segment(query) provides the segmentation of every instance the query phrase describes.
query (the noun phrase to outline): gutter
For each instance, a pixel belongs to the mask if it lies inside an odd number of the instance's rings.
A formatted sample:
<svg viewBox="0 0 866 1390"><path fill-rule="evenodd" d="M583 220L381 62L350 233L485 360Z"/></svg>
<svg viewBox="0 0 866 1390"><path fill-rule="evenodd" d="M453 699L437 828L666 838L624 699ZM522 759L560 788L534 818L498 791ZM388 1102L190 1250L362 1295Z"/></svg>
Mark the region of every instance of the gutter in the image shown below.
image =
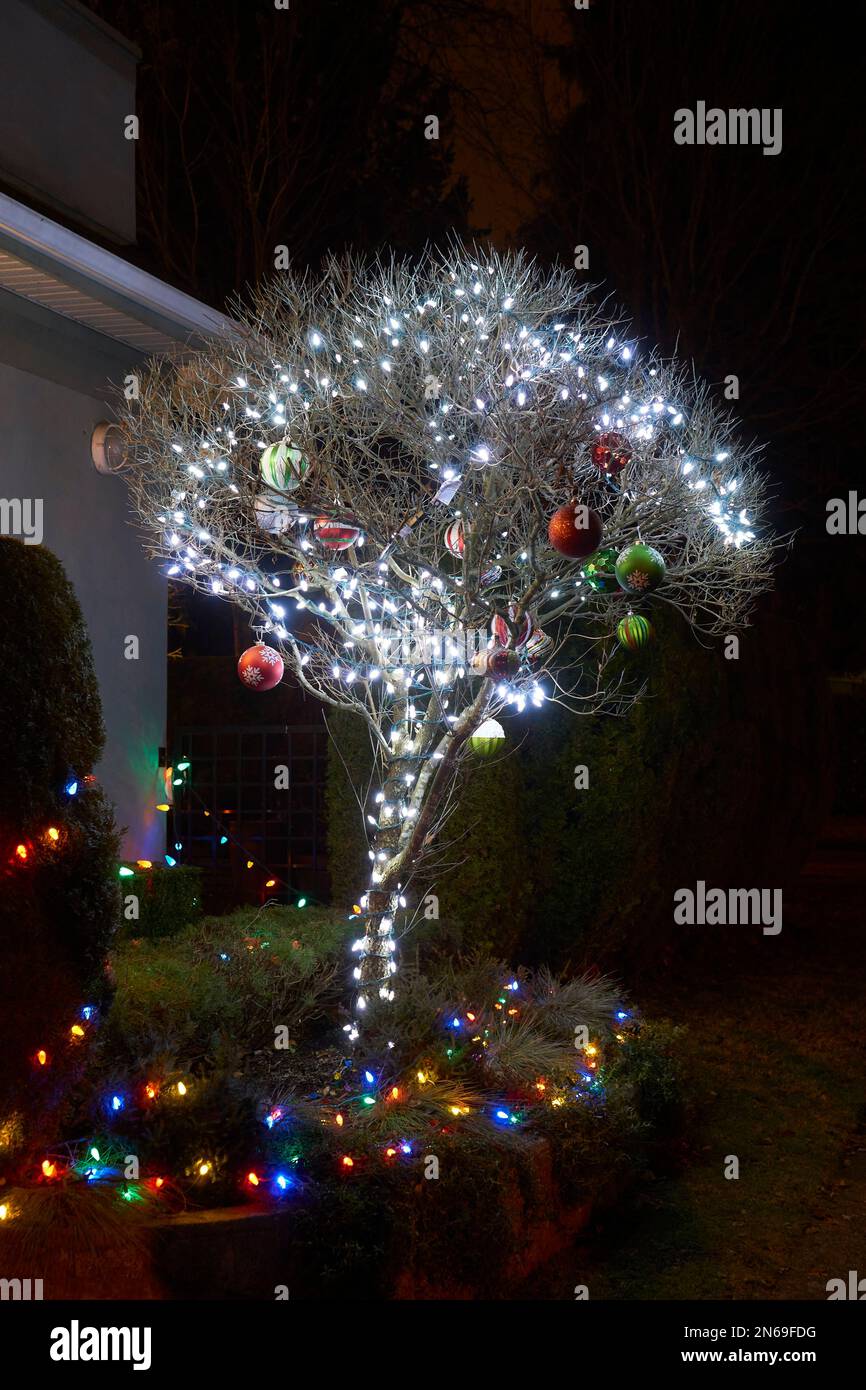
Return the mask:
<svg viewBox="0 0 866 1390"><path fill-rule="evenodd" d="M237 328L230 319L218 311L175 288L4 194L0 193L0 236L12 250L17 249L24 259L35 257L37 261L62 266L73 274L137 306L155 319L174 324L179 331L178 336L235 333Z"/></svg>

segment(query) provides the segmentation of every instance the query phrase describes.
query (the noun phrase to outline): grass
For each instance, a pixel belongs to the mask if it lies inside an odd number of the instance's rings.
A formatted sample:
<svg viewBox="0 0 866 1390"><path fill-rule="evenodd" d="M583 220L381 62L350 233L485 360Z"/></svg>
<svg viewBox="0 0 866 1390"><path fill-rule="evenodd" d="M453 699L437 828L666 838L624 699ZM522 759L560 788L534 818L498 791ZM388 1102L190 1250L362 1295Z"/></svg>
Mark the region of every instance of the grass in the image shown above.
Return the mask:
<svg viewBox="0 0 866 1390"><path fill-rule="evenodd" d="M779 940L763 947L740 942L729 959L645 991L648 1009L659 1006L687 1028L681 1045L685 1090L693 1099L692 1118L674 1169L659 1170L595 1237L545 1271L525 1292L529 1298L568 1299L575 1282L588 1282L592 1299L824 1299L827 1279L866 1268L866 1119L862 1032L866 987L862 969L862 894L805 881L785 908L785 928ZM739 1179L723 1176L728 1154L739 1157Z"/></svg>

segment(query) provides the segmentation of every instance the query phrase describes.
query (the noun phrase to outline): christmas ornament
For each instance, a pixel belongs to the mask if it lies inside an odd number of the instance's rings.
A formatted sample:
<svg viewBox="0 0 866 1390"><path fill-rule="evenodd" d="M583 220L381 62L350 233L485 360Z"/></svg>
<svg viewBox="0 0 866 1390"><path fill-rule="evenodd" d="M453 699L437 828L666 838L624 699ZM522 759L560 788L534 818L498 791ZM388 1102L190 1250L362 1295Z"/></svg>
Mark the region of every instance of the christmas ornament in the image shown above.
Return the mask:
<svg viewBox="0 0 866 1390"><path fill-rule="evenodd" d="M654 628L648 619L641 615L629 614L617 624L617 636L621 645L630 650L635 651L649 644L654 639Z"/></svg>
<svg viewBox="0 0 866 1390"><path fill-rule="evenodd" d="M271 534L282 534L290 528L294 520L295 512L277 493L264 492L257 495L254 502L254 510L256 525L262 530Z"/></svg>
<svg viewBox="0 0 866 1390"><path fill-rule="evenodd" d="M496 583L502 576L503 571L501 565L493 565L481 574L479 584L482 589L490 587Z"/></svg>
<svg viewBox="0 0 866 1390"><path fill-rule="evenodd" d="M641 542L637 542L625 548L619 555L616 562L615 571L619 585L629 593L645 593L654 589L661 583L665 573L665 563L661 554L654 548Z"/></svg>
<svg viewBox="0 0 866 1390"><path fill-rule="evenodd" d="M286 442L269 445L260 455L260 471L263 481L271 488L284 492L296 489L308 474L310 467L309 461L299 449Z"/></svg>
<svg viewBox="0 0 866 1390"><path fill-rule="evenodd" d="M537 661L552 645L552 639L542 629L535 627L530 634L523 649L525 655L533 662Z"/></svg>
<svg viewBox="0 0 866 1390"><path fill-rule="evenodd" d="M507 679L516 675L520 667L520 659L516 652L510 649L497 648L488 653L487 660L487 675L497 679Z"/></svg>
<svg viewBox="0 0 866 1390"><path fill-rule="evenodd" d="M487 675L488 651L486 650L474 652L470 660L470 667L475 674L482 676Z"/></svg>
<svg viewBox="0 0 866 1390"><path fill-rule="evenodd" d="M617 592L619 588L615 571L616 562L618 555L617 547L603 547L590 556L581 569L581 574L594 592L605 593Z"/></svg>
<svg viewBox="0 0 866 1390"><path fill-rule="evenodd" d="M444 541L447 551L456 556L463 556L465 541L463 519L457 519L448 526L444 534Z"/></svg>
<svg viewBox="0 0 866 1390"><path fill-rule="evenodd" d="M512 647L512 633L509 624L502 615L495 614L491 622L491 631L497 643L503 647ZM516 650L523 647L526 643L532 631L532 617L526 612L519 625L517 637L513 644ZM509 605L509 617L514 623L515 605Z"/></svg>
<svg viewBox="0 0 866 1390"><path fill-rule="evenodd" d="M428 373L424 378L424 397L425 401L438 401L441 395L442 389L442 383L434 374Z"/></svg>
<svg viewBox="0 0 866 1390"><path fill-rule="evenodd" d="M321 517L314 520L313 529L315 538L323 545L331 549L344 550L351 546L357 539L360 534L359 528L344 523Z"/></svg>
<svg viewBox="0 0 866 1390"><path fill-rule="evenodd" d="M549 540L554 549L565 556L575 559L587 557L597 550L602 537L602 523L598 515L583 504L570 502L556 511L550 519L548 529Z"/></svg>
<svg viewBox="0 0 866 1390"><path fill-rule="evenodd" d="M484 721L470 738L470 747L475 754L482 757L489 757L498 752L505 737L504 728L493 718Z"/></svg>
<svg viewBox="0 0 866 1390"><path fill-rule="evenodd" d="M615 432L608 432L600 435L592 450L592 460L601 473L608 477L616 477L630 461L632 456L626 440L623 436Z"/></svg>
<svg viewBox="0 0 866 1390"><path fill-rule="evenodd" d="M284 671L284 663L276 649L259 642L244 651L239 660L237 669L240 680L249 688L260 692L272 689L281 681Z"/></svg>

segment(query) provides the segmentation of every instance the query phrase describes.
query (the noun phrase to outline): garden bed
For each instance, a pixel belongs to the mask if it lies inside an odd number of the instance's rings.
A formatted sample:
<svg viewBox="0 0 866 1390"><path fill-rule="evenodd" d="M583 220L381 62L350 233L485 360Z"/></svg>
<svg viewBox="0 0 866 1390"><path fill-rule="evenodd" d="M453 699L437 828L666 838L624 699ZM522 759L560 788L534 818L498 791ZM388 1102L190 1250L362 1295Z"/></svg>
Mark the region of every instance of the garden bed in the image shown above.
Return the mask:
<svg viewBox="0 0 866 1390"><path fill-rule="evenodd" d="M6 1191L7 1220L0 1231L4 1273L39 1267L41 1237L64 1232L64 1262L51 1257L45 1297L274 1298L279 1287L292 1297L397 1298L500 1297L572 1240L594 1211L610 1206L636 1177L662 1134L676 1124L678 1105L674 1031L639 1018L603 977L566 980L512 970L484 955L457 960L422 951L422 972L405 971L397 999L381 1018L370 1018L356 1047L339 1047L348 924L330 913L281 908L201 921L167 938L126 938L115 952L116 1001L93 1035L90 1071L66 1117L67 1132L23 1185Z"/></svg>

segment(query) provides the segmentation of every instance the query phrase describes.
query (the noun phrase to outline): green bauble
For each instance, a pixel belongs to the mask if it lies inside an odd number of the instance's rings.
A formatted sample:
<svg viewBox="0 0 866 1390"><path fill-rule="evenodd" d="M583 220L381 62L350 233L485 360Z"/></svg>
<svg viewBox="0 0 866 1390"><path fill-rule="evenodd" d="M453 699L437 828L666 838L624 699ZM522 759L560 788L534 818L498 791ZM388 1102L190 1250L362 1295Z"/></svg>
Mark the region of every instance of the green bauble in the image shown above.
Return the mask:
<svg viewBox="0 0 866 1390"><path fill-rule="evenodd" d="M470 738L470 747L477 756L484 758L489 758L500 752L504 745L505 733L500 724L492 718L484 721Z"/></svg>
<svg viewBox="0 0 866 1390"><path fill-rule="evenodd" d="M581 575L595 592L602 593L610 593L619 590L615 570L618 553L616 547L602 547L591 555L581 568Z"/></svg>
<svg viewBox="0 0 866 1390"><path fill-rule="evenodd" d="M654 634L653 626L646 617L636 614L629 614L618 623L617 630L617 636L621 645L629 650L635 651L640 649L652 641Z"/></svg>
<svg viewBox="0 0 866 1390"><path fill-rule="evenodd" d="M639 541L627 547L618 555L615 570L618 583L626 592L637 594L645 593L655 589L663 580L665 573L665 563L661 554L654 548Z"/></svg>

